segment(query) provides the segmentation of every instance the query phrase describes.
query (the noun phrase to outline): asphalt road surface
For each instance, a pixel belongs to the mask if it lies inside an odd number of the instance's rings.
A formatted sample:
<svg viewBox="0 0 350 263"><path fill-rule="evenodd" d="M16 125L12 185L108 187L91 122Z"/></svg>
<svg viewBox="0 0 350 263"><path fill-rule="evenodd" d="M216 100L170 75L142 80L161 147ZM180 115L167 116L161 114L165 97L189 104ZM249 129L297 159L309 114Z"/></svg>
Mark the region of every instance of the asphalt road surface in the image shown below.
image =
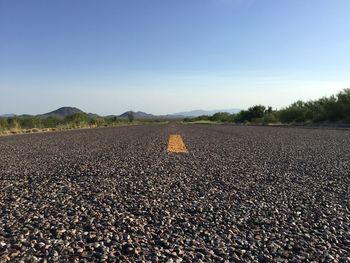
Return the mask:
<svg viewBox="0 0 350 263"><path fill-rule="evenodd" d="M65 262L119 261L132 262L269 262L283 261L350 262L350 131L289 128L247 127L224 125L183 125L169 124L84 130L3 137L0 140L0 261ZM168 139L171 134L180 135L189 153L167 153Z"/></svg>

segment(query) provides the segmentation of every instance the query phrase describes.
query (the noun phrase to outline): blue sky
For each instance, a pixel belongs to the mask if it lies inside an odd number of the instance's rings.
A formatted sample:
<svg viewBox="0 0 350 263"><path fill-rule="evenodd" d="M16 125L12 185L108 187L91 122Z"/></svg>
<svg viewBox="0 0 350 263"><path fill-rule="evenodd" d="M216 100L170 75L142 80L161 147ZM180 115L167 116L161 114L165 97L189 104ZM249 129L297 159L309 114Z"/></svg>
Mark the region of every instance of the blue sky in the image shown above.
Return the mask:
<svg viewBox="0 0 350 263"><path fill-rule="evenodd" d="M116 114L130 109L162 114L195 109L246 108L254 104L262 104L280 108L298 99L313 99L336 93L345 88L350 88L350 0L295 0L291 1L271 0L72 0L49 1L45 0L0 0L0 113L43 113L62 106L75 106L87 111L102 114Z"/></svg>

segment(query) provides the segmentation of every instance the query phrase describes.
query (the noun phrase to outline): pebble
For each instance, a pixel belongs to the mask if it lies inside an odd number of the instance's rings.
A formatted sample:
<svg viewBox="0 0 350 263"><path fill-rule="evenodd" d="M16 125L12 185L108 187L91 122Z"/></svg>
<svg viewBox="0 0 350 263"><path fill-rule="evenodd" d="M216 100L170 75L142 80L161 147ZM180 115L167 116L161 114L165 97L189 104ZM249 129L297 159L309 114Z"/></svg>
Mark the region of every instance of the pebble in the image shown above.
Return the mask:
<svg viewBox="0 0 350 263"><path fill-rule="evenodd" d="M15 262L201 262L338 262L349 263L350 227L350 209L346 204L350 203L350 159L350 137L348 132L316 129L257 127L226 125L171 125L155 125L85 130L58 133L26 135L0 138L0 172L1 186L4 190L0 194L0 262L9 258ZM181 134L189 150L189 154L175 155L165 152L169 133Z"/></svg>

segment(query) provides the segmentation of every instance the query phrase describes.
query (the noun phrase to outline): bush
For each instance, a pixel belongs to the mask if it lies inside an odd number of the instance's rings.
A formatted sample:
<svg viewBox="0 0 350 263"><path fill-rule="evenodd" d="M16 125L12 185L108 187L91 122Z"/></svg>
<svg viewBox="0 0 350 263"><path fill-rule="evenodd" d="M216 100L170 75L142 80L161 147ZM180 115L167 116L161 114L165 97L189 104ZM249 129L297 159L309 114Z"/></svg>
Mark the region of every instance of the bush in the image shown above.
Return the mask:
<svg viewBox="0 0 350 263"><path fill-rule="evenodd" d="M202 115L200 116L194 117L192 118L188 117L184 118L184 120L182 121L187 122L194 122L207 121L211 121L211 116L206 115Z"/></svg>
<svg viewBox="0 0 350 263"><path fill-rule="evenodd" d="M57 117L53 116L49 116L49 117L42 119L42 126L46 128L54 128L58 126L62 123L62 120Z"/></svg>
<svg viewBox="0 0 350 263"><path fill-rule="evenodd" d="M98 117L93 117L95 118L90 118L89 122L89 126L100 127L102 127L106 125L106 122L104 118Z"/></svg>
<svg viewBox="0 0 350 263"><path fill-rule="evenodd" d="M325 97L315 101L304 102L300 101L292 104L292 105L281 110L278 113L280 119L283 123L300 122L312 122L317 123L328 122L332 123L337 122L350 122L350 89L346 89L335 96Z"/></svg>
<svg viewBox="0 0 350 263"><path fill-rule="evenodd" d="M75 114L65 117L64 122L64 124L70 127L77 128L84 127L88 126L89 122L89 118L90 119L88 115L84 113L75 113Z"/></svg>
<svg viewBox="0 0 350 263"><path fill-rule="evenodd" d="M305 122L306 120L306 110L305 103L301 101L297 101L299 102L294 103L290 106L279 111L279 119L280 119L282 123L301 122Z"/></svg>
<svg viewBox="0 0 350 263"><path fill-rule="evenodd" d="M208 118L212 121L225 122L233 122L234 120L234 116L232 114L225 112L218 112L220 113L215 113L212 117Z"/></svg>
<svg viewBox="0 0 350 263"><path fill-rule="evenodd" d="M278 117L275 112L270 112L272 113L265 113L263 119L262 117L262 122L266 124L273 123L278 123L279 121Z"/></svg>
<svg viewBox="0 0 350 263"><path fill-rule="evenodd" d="M5 131L9 129L9 127L8 122L6 118L0 118L0 132L3 131Z"/></svg>
<svg viewBox="0 0 350 263"><path fill-rule="evenodd" d="M337 94L338 109L340 117L340 121L341 120L344 122L350 122L350 89L345 89L345 90Z"/></svg>
<svg viewBox="0 0 350 263"><path fill-rule="evenodd" d="M256 105L252 107L251 107L247 110L243 110L238 113L235 117L235 121L238 122L242 123L245 122L250 122L254 119L260 119L264 117L265 111L266 110L265 106L260 105ZM269 109L270 111L270 108Z"/></svg>
<svg viewBox="0 0 350 263"><path fill-rule="evenodd" d="M13 118L8 118L9 129L15 131L17 131L21 129L20 119L17 117L11 117Z"/></svg>

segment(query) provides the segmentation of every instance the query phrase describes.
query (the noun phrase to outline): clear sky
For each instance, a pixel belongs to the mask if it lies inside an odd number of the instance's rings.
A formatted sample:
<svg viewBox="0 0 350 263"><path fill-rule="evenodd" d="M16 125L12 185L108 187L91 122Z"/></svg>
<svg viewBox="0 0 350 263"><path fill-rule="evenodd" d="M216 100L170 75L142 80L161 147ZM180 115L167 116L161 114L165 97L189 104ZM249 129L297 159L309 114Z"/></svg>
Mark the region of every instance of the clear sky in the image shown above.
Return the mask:
<svg viewBox="0 0 350 263"><path fill-rule="evenodd" d="M0 0L0 113L25 113L34 114L47 112L62 106L76 106L85 111L101 114L117 114L130 109L160 114L197 109L246 108L254 104L262 104L280 108L298 99L315 99L325 95L334 94L345 88L350 88L350 0L126 0Z"/></svg>

